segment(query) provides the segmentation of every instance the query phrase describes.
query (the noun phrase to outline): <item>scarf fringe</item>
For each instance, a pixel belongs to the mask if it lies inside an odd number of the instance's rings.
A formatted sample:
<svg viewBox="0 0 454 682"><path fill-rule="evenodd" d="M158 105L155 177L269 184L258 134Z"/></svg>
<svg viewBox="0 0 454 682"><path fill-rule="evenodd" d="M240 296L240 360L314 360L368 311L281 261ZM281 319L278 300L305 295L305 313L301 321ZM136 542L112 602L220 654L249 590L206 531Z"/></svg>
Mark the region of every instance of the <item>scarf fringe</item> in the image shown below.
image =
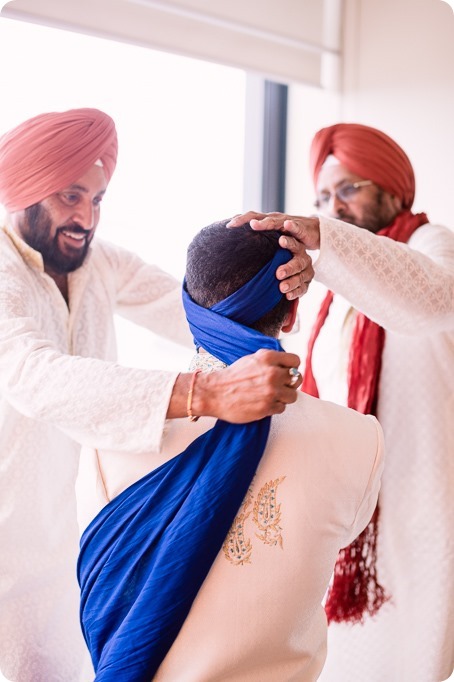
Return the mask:
<svg viewBox="0 0 454 682"><path fill-rule="evenodd" d="M365 616L375 616L379 610L390 598L378 580L376 569L379 508L378 504L371 520L365 530L360 534L356 540L340 552L335 567L332 583L329 589L325 606L325 610L329 624L335 622L364 623Z"/></svg>

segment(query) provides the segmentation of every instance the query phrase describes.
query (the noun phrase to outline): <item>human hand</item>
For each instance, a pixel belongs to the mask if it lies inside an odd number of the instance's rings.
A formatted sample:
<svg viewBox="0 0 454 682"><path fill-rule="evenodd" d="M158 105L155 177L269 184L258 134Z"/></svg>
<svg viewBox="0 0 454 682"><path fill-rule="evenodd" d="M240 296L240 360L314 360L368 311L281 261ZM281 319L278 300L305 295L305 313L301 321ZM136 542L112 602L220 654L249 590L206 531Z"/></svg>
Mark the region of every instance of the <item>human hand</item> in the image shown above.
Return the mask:
<svg viewBox="0 0 454 682"><path fill-rule="evenodd" d="M295 377L288 371L299 366L301 360L296 354L262 349L251 355L243 357L227 368L216 372L198 375L192 399L192 414L213 416L232 423L245 423L283 412L288 404L295 402L297 398L297 391L303 380L299 373Z"/></svg>
<svg viewBox="0 0 454 682"><path fill-rule="evenodd" d="M320 244L319 222L317 217L306 218L279 213L261 213L250 211L230 220L226 227L232 228L237 227L249 222L252 228L258 230L279 230L283 233L279 241L281 246L291 251L294 256L289 262L279 267L276 272L277 279L281 280L280 289L286 295L289 300L299 297L306 293L314 274L311 258L305 249L318 249Z"/></svg>

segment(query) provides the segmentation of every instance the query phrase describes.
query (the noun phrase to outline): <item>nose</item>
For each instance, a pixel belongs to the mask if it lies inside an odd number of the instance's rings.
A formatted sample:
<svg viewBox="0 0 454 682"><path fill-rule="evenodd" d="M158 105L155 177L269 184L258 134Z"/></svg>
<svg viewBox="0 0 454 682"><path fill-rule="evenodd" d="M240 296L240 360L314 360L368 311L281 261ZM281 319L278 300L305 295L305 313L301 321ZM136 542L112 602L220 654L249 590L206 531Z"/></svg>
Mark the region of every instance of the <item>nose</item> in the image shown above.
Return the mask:
<svg viewBox="0 0 454 682"><path fill-rule="evenodd" d="M346 205L343 201L339 199L335 192L331 195L326 207L326 211L329 217L337 217L342 215L345 209Z"/></svg>
<svg viewBox="0 0 454 682"><path fill-rule="evenodd" d="M79 203L73 216L73 220L81 227L87 230L91 230L95 225L95 208L90 201L84 201Z"/></svg>

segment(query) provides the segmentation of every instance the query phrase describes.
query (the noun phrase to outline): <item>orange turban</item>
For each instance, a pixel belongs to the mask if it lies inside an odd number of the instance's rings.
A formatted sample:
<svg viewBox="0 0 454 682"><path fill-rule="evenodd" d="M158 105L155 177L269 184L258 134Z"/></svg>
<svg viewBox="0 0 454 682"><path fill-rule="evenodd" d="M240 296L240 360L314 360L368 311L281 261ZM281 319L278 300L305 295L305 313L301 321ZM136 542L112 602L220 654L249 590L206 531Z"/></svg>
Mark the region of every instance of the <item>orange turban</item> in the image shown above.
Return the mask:
<svg viewBox="0 0 454 682"><path fill-rule="evenodd" d="M0 138L0 201L9 212L21 210L39 202L54 193L63 189L77 180L99 159L102 163L108 182L115 168L117 155L117 137L114 122L108 115L99 110L91 108L82 108L61 112L52 112L39 115L24 122Z"/></svg>
<svg viewBox="0 0 454 682"><path fill-rule="evenodd" d="M374 128L359 124L349 124L345 123L323 128L317 132L312 142L310 153L310 167L314 183L316 184L320 170L327 157L331 154L335 156L338 161L353 173L366 179L370 179L384 190L401 199L404 209L410 209L414 200L415 188L415 181L413 168L407 156L400 146L384 133Z"/></svg>

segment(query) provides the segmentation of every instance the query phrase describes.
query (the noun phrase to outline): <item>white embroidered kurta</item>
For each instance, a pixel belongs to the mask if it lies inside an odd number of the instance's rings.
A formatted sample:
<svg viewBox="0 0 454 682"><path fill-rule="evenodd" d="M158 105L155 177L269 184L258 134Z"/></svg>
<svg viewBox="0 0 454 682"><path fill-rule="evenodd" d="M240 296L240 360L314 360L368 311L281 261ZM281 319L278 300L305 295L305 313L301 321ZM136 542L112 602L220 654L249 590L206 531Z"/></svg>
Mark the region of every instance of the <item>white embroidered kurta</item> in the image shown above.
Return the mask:
<svg viewBox="0 0 454 682"><path fill-rule="evenodd" d="M177 373L126 368L115 364L116 351L113 315L115 311L159 334L191 344L180 299L180 286L172 277L119 248L95 238L88 258L81 268L69 275L69 310L53 280L44 273L41 256L12 234L0 229L0 543L0 671L14 682L75 682L93 677L82 673L86 652L79 625L79 592L75 573L79 535L76 517L75 485L80 444L141 451L159 448L168 402Z"/></svg>
<svg viewBox="0 0 454 682"><path fill-rule="evenodd" d="M353 317L350 304L387 329L382 362L377 416L383 428L387 455L380 496L381 512L379 531L379 578L393 598L373 620L369 619L364 626L334 625L329 627L327 663L320 679L324 682L438 682L450 677L454 661L454 234L444 227L427 225L419 228L405 245L335 220L321 219L321 250L315 266L316 279L343 297L335 296L330 313L314 347L313 369L322 399L346 400L347 352Z"/></svg>
<svg viewBox="0 0 454 682"><path fill-rule="evenodd" d="M212 682L216 680L234 682L312 682L317 679L326 655L326 617L321 604L339 549L349 543L367 524L376 505L383 462L382 431L376 419L300 393L297 402L287 407L283 414L273 417L269 440L255 477L222 548L198 594L183 627L154 679L158 682ZM132 454L99 451L99 462L93 453L92 507L85 521L107 502L133 482L186 448L190 442L213 425L213 419L203 417L196 423L180 420L169 421L160 453Z"/></svg>

